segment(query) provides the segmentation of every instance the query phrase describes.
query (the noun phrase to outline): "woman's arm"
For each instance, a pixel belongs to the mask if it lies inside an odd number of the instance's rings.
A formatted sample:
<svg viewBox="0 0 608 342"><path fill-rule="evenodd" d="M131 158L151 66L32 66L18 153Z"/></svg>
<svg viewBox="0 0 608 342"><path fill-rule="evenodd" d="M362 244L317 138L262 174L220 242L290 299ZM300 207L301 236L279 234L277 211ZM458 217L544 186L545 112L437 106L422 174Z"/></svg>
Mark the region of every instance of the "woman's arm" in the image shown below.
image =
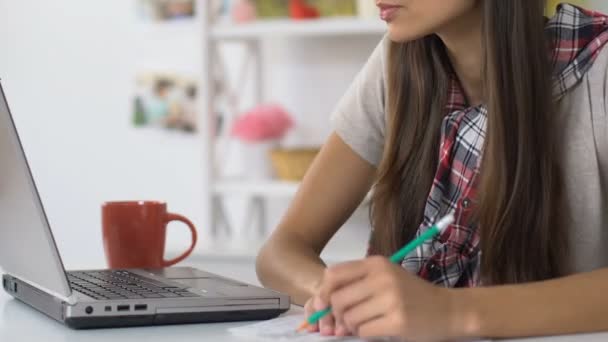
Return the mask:
<svg viewBox="0 0 608 342"><path fill-rule="evenodd" d="M261 250L256 263L258 276L263 285L289 294L295 303L303 304L313 293L321 279L325 266L319 256L322 250L331 238L356 209L371 187L376 169L346 145L338 135L334 133L330 137L308 171L291 205L277 228Z"/></svg>
<svg viewBox="0 0 608 342"><path fill-rule="evenodd" d="M603 331L608 331L608 296L605 291L608 287L608 268L592 272L547 281L529 284L452 290L456 308L466 319L461 326L474 328L470 331L463 331L468 335L496 337L514 337L556 335Z"/></svg>

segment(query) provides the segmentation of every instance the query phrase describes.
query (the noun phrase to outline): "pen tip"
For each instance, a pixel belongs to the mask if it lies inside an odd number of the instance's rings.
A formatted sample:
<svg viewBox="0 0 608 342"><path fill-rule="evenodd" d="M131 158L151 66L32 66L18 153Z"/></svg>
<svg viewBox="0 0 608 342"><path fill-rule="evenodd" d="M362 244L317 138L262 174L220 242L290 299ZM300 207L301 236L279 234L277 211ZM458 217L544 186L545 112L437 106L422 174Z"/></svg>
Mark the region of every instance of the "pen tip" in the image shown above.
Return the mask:
<svg viewBox="0 0 608 342"><path fill-rule="evenodd" d="M300 325L296 330L296 332L300 332L307 328L308 327L308 323L309 322L305 321L300 324Z"/></svg>

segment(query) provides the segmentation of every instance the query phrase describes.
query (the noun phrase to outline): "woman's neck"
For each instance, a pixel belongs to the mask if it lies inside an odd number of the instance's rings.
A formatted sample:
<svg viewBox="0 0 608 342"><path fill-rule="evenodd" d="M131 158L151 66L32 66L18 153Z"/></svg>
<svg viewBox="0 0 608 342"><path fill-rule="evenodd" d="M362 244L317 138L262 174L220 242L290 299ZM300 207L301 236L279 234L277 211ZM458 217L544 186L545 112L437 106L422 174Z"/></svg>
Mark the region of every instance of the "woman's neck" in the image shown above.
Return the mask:
<svg viewBox="0 0 608 342"><path fill-rule="evenodd" d="M470 105L478 105L483 102L482 61L482 9L480 5L473 11L457 19L437 34L442 40L447 50L449 58L463 88L468 101Z"/></svg>

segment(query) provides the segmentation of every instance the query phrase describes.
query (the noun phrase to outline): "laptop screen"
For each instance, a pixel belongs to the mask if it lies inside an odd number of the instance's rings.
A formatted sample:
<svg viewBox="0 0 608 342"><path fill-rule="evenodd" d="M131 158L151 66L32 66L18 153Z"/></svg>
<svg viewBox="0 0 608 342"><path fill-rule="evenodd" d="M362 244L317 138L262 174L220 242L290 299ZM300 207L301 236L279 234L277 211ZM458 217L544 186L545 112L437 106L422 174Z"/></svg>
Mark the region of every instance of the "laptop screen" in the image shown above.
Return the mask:
<svg viewBox="0 0 608 342"><path fill-rule="evenodd" d="M4 272L61 298L67 298L72 294L47 218L31 173L12 117L6 100L4 91L0 84L0 266Z"/></svg>

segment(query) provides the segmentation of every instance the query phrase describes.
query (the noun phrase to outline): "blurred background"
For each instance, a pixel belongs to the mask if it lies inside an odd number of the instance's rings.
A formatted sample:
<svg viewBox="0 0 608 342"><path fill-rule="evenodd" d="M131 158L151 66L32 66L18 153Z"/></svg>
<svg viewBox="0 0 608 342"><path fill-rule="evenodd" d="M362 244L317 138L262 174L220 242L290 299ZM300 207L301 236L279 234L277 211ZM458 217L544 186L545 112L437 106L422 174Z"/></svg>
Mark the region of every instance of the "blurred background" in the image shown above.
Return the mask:
<svg viewBox="0 0 608 342"><path fill-rule="evenodd" d="M333 108L386 30L373 0L55 0L0 0L0 77L18 127L66 267L79 267L83 256L103 264L100 207L105 200L166 200L171 211L190 217L198 228L200 240L192 257L201 260L252 260L264 239L271 233L290 201L308 165L331 130L329 118ZM340 261L364 255L369 228L367 203L363 205L323 252L327 260ZM189 245L189 233L177 223L168 229L167 257L177 255ZM608 12L608 1L588 0L585 5Z"/></svg>

